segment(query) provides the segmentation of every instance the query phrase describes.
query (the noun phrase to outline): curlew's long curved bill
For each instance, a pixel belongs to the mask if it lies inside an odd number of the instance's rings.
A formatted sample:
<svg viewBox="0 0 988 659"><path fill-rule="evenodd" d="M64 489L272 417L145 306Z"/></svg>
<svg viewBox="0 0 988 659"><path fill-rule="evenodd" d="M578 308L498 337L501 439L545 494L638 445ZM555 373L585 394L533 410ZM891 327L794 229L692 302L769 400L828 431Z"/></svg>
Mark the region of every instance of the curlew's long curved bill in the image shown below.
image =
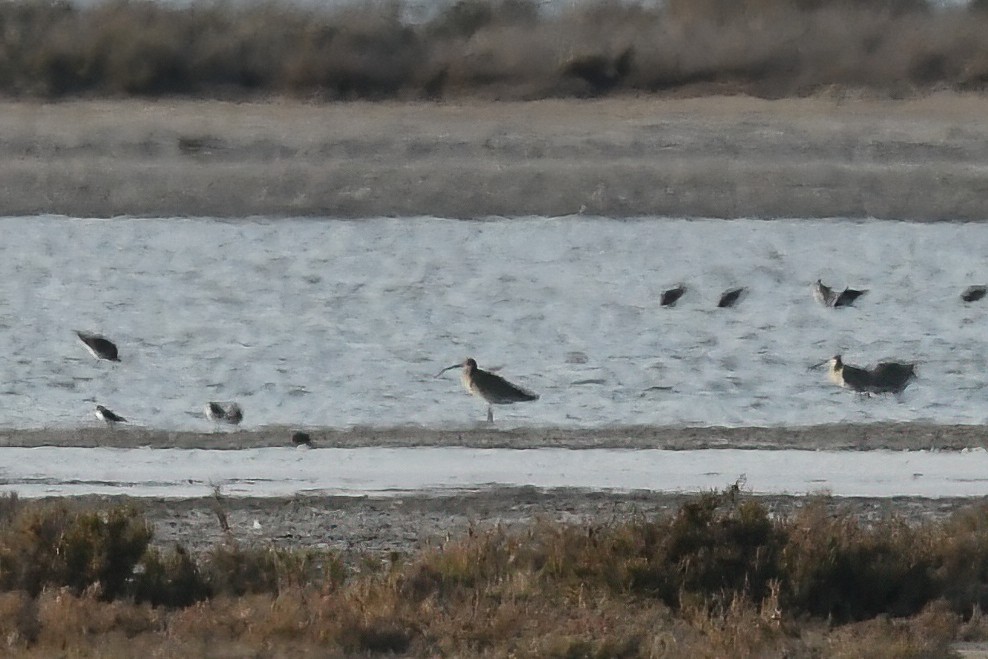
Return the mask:
<svg viewBox="0 0 988 659"><path fill-rule="evenodd" d="M437 378L446 372L453 369L460 368L464 365L461 362L456 364L452 365L443 369L433 377Z"/></svg>
<svg viewBox="0 0 988 659"><path fill-rule="evenodd" d="M808 367L807 370L813 370L821 367L825 365L829 362L831 362L829 358L814 364Z"/></svg>

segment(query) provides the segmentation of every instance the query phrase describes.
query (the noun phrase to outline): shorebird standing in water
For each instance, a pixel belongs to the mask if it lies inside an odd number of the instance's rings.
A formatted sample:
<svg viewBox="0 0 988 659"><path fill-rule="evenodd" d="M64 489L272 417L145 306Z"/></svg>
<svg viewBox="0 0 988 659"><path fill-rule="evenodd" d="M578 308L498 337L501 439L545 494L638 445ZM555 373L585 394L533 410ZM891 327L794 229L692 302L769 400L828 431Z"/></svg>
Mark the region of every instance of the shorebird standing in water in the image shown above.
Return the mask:
<svg viewBox="0 0 988 659"><path fill-rule="evenodd" d="M843 362L841 355L837 355L829 360L816 364L810 368L816 368L828 363L828 378L837 385L860 393L871 394L892 393L897 394L901 393L915 377L915 365L910 363L892 362L880 362L874 368L870 369L850 365Z"/></svg>
<svg viewBox="0 0 988 659"><path fill-rule="evenodd" d="M95 358L113 361L120 361L117 347L114 343L103 336L76 330L75 332L86 348Z"/></svg>
<svg viewBox="0 0 988 659"><path fill-rule="evenodd" d="M984 285L971 285L964 290L961 295L961 299L965 302L975 302L985 297L986 293L988 293L988 288Z"/></svg>
<svg viewBox="0 0 988 659"><path fill-rule="evenodd" d="M824 364L828 364L828 377L835 385L861 393L867 393L871 384L871 377L868 370L860 367L845 364L840 354L828 360L815 365L810 368L815 368Z"/></svg>
<svg viewBox="0 0 988 659"><path fill-rule="evenodd" d="M224 403L211 401L206 404L204 410L205 416L210 420L216 422L223 422L235 425L239 424L242 420L243 414L241 407L235 402L228 402Z"/></svg>
<svg viewBox="0 0 988 659"><path fill-rule="evenodd" d="M832 307L842 307L852 305L856 299L868 292L867 289L857 290L849 288L845 288L842 292L838 293L818 279L814 285L813 292L816 299L825 306Z"/></svg>
<svg viewBox="0 0 988 659"><path fill-rule="evenodd" d="M675 306L676 302L684 295L687 289L685 285L681 284L674 288L666 290L661 294L660 301L660 306Z"/></svg>
<svg viewBox="0 0 988 659"><path fill-rule="evenodd" d="M461 381L466 389L473 395L485 400L488 405L487 421L493 424L493 404L509 404L537 400L539 395L513 384L498 375L479 369L476 361L472 358L468 358L464 362L452 365L441 370L435 377L438 377L449 370L462 367Z"/></svg>
<svg viewBox="0 0 988 659"><path fill-rule="evenodd" d="M731 308L735 306L747 289L744 287L737 287L735 288L731 288L722 293L717 305L718 308Z"/></svg>
<svg viewBox="0 0 988 659"><path fill-rule="evenodd" d="M116 423L124 423L128 421L102 405L97 404L95 415L109 426L114 427Z"/></svg>

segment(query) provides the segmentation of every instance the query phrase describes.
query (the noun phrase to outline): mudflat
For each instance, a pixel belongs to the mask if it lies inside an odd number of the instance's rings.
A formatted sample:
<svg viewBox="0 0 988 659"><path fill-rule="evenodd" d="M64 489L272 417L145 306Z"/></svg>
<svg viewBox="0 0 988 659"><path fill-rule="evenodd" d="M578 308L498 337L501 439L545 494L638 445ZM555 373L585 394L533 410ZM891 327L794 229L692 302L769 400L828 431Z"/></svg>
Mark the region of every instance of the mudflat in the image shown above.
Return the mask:
<svg viewBox="0 0 988 659"><path fill-rule="evenodd" d="M985 219L988 154L988 97L944 92L902 101L837 92L809 98L768 100L739 96L690 98L618 97L595 100L554 99L525 102L308 103L280 100L247 103L189 100L76 100L57 103L0 102L0 216L49 213L88 217L135 216L299 216L348 218L431 215L456 218L541 215L761 217L866 217L931 221Z"/></svg>

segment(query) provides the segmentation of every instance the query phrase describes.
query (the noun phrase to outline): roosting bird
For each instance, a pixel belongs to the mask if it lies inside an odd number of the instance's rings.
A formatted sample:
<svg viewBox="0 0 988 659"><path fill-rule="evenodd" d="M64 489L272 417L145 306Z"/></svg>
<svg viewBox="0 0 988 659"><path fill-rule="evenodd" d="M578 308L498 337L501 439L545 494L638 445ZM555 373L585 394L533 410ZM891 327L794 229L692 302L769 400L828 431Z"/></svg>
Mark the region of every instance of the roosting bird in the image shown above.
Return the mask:
<svg viewBox="0 0 988 659"><path fill-rule="evenodd" d="M75 332L86 348L95 358L113 361L120 361L119 359L117 346L111 341L103 336L77 330Z"/></svg>
<svg viewBox="0 0 988 659"><path fill-rule="evenodd" d="M892 362L881 362L871 369L850 365L843 362L841 355L837 355L832 358L814 365L812 369L828 363L828 376L830 380L839 386L861 393L872 394L891 393L900 394L915 377L915 365L910 363Z"/></svg>
<svg viewBox="0 0 988 659"><path fill-rule="evenodd" d="M242 420L243 416L243 412L240 406L234 402L219 402L211 401L206 404L204 411L207 419L217 422L223 422L235 425L239 424Z"/></svg>
<svg viewBox="0 0 988 659"><path fill-rule="evenodd" d="M858 290L849 288L845 288L842 292L838 293L818 279L814 285L813 293L815 298L822 304L829 307L842 307L852 305L856 299L868 292L867 289Z"/></svg>
<svg viewBox="0 0 988 659"><path fill-rule="evenodd" d="M487 421L491 424L494 420L493 413L493 404L502 405L537 400L539 395L514 384L497 375L478 368L477 363L473 358L468 358L464 362L452 365L441 370L435 377L438 377L449 370L462 367L461 380L464 386L471 394L484 400L488 405Z"/></svg>
<svg viewBox="0 0 988 659"><path fill-rule="evenodd" d="M746 287L737 287L735 288L731 288L722 293L717 305L718 308L729 308L734 307L746 291Z"/></svg>
<svg viewBox="0 0 988 659"><path fill-rule="evenodd" d="M961 299L965 302L975 302L985 297L986 293L988 293L988 288L984 285L971 285L964 290L961 295Z"/></svg>
<svg viewBox="0 0 988 659"><path fill-rule="evenodd" d="M660 306L674 306L687 290L685 286L681 284L673 288L666 290L661 294L660 301Z"/></svg>
<svg viewBox="0 0 988 659"><path fill-rule="evenodd" d="M95 415L109 426L112 428L116 423L124 423L128 421L121 416L118 415L111 410L102 405L97 404Z"/></svg>

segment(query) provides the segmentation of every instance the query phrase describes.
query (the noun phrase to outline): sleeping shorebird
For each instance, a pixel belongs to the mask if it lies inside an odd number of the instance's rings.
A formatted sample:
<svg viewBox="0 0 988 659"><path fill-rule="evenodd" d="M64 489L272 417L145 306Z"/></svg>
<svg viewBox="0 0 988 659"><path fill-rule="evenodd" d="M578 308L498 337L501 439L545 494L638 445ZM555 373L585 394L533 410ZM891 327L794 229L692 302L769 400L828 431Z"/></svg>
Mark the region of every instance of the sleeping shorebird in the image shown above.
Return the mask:
<svg viewBox="0 0 988 659"><path fill-rule="evenodd" d="M859 290L849 288L845 288L842 292L838 293L818 279L814 285L813 292L816 299L825 306L830 307L842 307L852 305L856 299L868 292L867 289Z"/></svg>
<svg viewBox="0 0 988 659"><path fill-rule="evenodd" d="M660 301L660 306L674 306L677 302L685 293L687 289L682 283L673 288L665 291L661 294Z"/></svg>
<svg viewBox="0 0 988 659"><path fill-rule="evenodd" d="M461 381L466 389L473 395L485 400L488 405L487 421L491 424L494 420L493 415L493 404L509 404L537 400L540 396L509 382L503 378L490 372L479 369L476 361L472 358L468 358L464 362L452 365L441 370L435 377L438 377L449 370L462 367Z"/></svg>
<svg viewBox="0 0 988 659"><path fill-rule="evenodd" d="M119 361L117 346L112 342L103 336L76 330L75 332L86 348L95 358L113 361Z"/></svg>
<svg viewBox="0 0 988 659"><path fill-rule="evenodd" d="M102 405L97 404L95 414L99 419L103 420L106 424L112 428L117 423L124 423L128 421Z"/></svg>
<svg viewBox="0 0 988 659"><path fill-rule="evenodd" d="M915 377L915 365L910 363L890 362L881 362L871 369L845 364L840 354L832 358L814 365L812 369L828 363L828 378L837 385L861 393L869 394L874 393L901 393Z"/></svg>
<svg viewBox="0 0 988 659"><path fill-rule="evenodd" d="M220 402L210 401L205 406L204 411L206 418L215 422L223 422L235 425L239 424L242 420L243 414L241 407L235 402Z"/></svg>
<svg viewBox="0 0 988 659"><path fill-rule="evenodd" d="M746 291L746 287L737 287L735 288L731 288L722 293L717 305L718 308L729 308L734 307Z"/></svg>
<svg viewBox="0 0 988 659"><path fill-rule="evenodd" d="M974 302L983 298L988 292L988 288L984 285L971 285L964 290L961 295L961 299L965 302Z"/></svg>

